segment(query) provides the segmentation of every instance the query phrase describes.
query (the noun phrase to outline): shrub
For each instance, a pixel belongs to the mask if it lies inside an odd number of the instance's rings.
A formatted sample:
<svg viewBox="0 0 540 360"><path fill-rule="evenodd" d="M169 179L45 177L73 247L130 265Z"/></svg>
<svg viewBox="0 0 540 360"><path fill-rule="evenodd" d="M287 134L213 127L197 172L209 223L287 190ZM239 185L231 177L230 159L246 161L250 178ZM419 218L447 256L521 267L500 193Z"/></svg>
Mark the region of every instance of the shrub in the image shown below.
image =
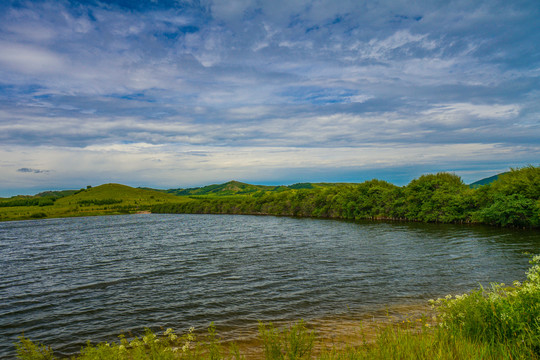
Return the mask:
<svg viewBox="0 0 540 360"><path fill-rule="evenodd" d="M47 214L43 212L35 212L30 215L30 218L35 219L39 219L47 217Z"/></svg>
<svg viewBox="0 0 540 360"><path fill-rule="evenodd" d="M449 295L445 298L434 301L433 305L437 308L441 322L441 326L452 334L462 335L474 341L493 343L523 344L535 351L540 356L540 256L535 256L531 261L532 266L527 273L527 280L522 284L515 282L513 287L507 287L503 284L494 284L489 291L483 288L464 295L453 296Z"/></svg>
<svg viewBox="0 0 540 360"><path fill-rule="evenodd" d="M19 336L20 343L15 344L18 358L26 360L52 360L56 358L54 358L52 349L43 345L39 343L34 343L30 340L23 336Z"/></svg>

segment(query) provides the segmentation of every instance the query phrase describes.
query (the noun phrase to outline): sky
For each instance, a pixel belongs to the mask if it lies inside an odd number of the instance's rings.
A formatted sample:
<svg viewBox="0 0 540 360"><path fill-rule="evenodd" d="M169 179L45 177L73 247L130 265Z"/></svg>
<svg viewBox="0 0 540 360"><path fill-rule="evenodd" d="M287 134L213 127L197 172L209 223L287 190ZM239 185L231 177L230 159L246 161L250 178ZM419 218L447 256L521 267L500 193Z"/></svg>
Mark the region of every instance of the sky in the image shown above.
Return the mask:
<svg viewBox="0 0 540 360"><path fill-rule="evenodd" d="M299 182L361 182L375 178L403 186L423 174L445 171L459 175L466 184L513 168L540 164L540 4L539 0L377 1L349 0L144 0L86 1L64 0L18 1L0 1L0 195L33 194L45 190L74 189L111 182L164 189L192 187L235 180L258 184L291 184Z"/></svg>

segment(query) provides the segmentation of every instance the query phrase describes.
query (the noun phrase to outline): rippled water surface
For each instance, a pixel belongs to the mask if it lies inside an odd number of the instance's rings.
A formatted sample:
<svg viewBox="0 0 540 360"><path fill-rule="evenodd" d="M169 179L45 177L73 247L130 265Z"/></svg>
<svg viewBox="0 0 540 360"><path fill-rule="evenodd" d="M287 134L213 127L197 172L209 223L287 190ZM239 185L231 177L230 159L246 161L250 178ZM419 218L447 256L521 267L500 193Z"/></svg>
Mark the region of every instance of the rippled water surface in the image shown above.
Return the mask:
<svg viewBox="0 0 540 360"><path fill-rule="evenodd" d="M469 290L483 283L523 280L528 264L524 251L540 253L539 232L462 226L389 223L362 223L277 217L202 215L161 215L153 214L8 222L0 223L0 357L8 358L14 355L14 343L21 334L52 346L59 354L77 352L86 341L112 341L122 332L140 333L146 327L154 329L171 327L181 331L191 326L206 328L211 320L224 329L240 329L254 326L258 320L312 320L331 317L353 317L388 305L422 302L430 298Z"/></svg>

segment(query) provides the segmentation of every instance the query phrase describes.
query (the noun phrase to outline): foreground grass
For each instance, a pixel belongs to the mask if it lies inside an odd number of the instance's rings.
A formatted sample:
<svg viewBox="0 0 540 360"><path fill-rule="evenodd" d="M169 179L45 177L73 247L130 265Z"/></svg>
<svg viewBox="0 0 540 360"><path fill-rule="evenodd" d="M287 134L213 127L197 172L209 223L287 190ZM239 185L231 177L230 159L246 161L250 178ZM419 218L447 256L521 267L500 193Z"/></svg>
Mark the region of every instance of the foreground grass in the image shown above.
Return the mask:
<svg viewBox="0 0 540 360"><path fill-rule="evenodd" d="M434 319L420 318L396 324L380 325L373 340L365 340L361 345L339 348L317 343L315 332L301 322L280 329L270 324L259 323L260 357L268 360L319 359L531 359L540 359L540 256L535 256L531 262L532 266L527 273L527 280L522 284L517 282L510 288L503 284L493 285L491 289L480 289L464 295L450 296L431 302L437 314ZM102 343L95 345L88 343L74 359L88 360L103 359L246 359L237 345L224 346L216 334L215 327L211 326L206 336L196 339L192 329L184 335L176 335L171 328L158 335L149 330L140 338L136 337L129 340L122 336L117 343ZM17 349L18 359L56 359L51 349L21 336Z"/></svg>

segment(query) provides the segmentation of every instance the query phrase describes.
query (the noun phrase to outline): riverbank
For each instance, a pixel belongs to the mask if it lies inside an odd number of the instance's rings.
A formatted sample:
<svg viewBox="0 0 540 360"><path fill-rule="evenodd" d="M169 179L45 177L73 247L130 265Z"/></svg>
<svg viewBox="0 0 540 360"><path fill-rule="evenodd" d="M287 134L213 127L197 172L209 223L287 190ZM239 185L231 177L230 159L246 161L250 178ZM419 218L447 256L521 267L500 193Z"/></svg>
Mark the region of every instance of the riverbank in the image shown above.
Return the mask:
<svg viewBox="0 0 540 360"><path fill-rule="evenodd" d="M230 214L255 215L269 215L353 220L387 220L432 223L483 224L514 228L540 228L540 167L529 166L521 169L514 169L489 184L474 188L467 186L457 175L445 173L423 175L401 187L376 179L360 183L313 184L309 183L275 187L252 185L235 182L182 191L133 188L118 184L106 184L76 191L43 193L32 196L18 196L7 199L0 198L0 221L117 214L144 213Z"/></svg>
<svg viewBox="0 0 540 360"><path fill-rule="evenodd" d="M173 204L165 202L153 205L150 209L154 213L226 214L269 215L356 220L393 220L430 223L480 224L517 228L536 228L540 226L540 167L529 166L524 168L510 171L491 183L477 188L472 188L463 183L458 176L448 173L422 175L405 186L401 187L376 179L357 184L312 184L307 188L282 188L248 193L240 192L228 196L229 192L215 193L212 186L203 196L196 192L189 196L191 201Z"/></svg>
<svg viewBox="0 0 540 360"><path fill-rule="evenodd" d="M259 324L257 338L250 334L234 341L221 338L215 327L211 325L206 334L198 334L191 329L185 334L176 334L172 328L159 333L146 332L144 336L132 338L121 337L118 343L88 344L82 348L80 355L70 356L71 360L118 359L222 359L265 360L321 359L325 360L344 359L380 360L395 359L442 359L446 360L497 359L539 359L537 330L533 336L515 339L504 337L497 340L486 338L486 328L474 318L469 323L481 333L480 338L458 331L448 319L449 311L439 308L430 319L425 313L418 314L419 308L407 306L402 309L373 314L360 322L335 319L308 324L301 321L293 324ZM64 358L55 356L52 349L22 337L18 347L18 358L22 360L47 359L54 360ZM445 302L461 303L465 296L458 296L453 299L439 299L438 303ZM497 324L492 323L490 328L498 333ZM477 303L476 308L469 308L474 312L483 305ZM535 329L527 327L526 332ZM497 303L492 301L491 308Z"/></svg>
<svg viewBox="0 0 540 360"><path fill-rule="evenodd" d="M279 346L291 346L296 340L299 347L308 346L307 339L311 336L312 343L309 344L310 357L317 358L336 352L344 354L352 350L374 345L383 330L390 327L402 328L416 331L427 324L434 325L434 310L425 302L426 301L384 307L372 312L338 317L326 317L305 322L301 320L294 323L286 321L261 323L235 328L214 327L212 323L208 329L191 329L183 334L170 329L154 332L149 331L138 337L121 335L119 342L81 345L84 354L79 359L105 359L112 358L112 352L117 351L121 359L129 359L128 350L140 346L151 351L159 352L158 348L150 343L165 345L162 350L167 353L166 347L177 356L171 358L212 358L208 352L217 351L220 355L216 359L235 357L235 353L245 360L257 360L268 359L266 348L277 344L272 342L290 341L291 344L280 343ZM77 354L63 355L55 354L54 350L24 339L18 346L20 360L39 359L44 354L49 359L77 358ZM289 336L294 333L303 339L294 340ZM149 359L153 356L149 353L141 357L136 358ZM277 339L272 335L289 337L286 339ZM262 333L261 326L266 330L266 336Z"/></svg>
<svg viewBox="0 0 540 360"><path fill-rule="evenodd" d="M426 301L382 307L378 310L367 313L346 316L328 317L313 320L303 323L307 332L311 332L315 335L312 352L313 357L319 357L332 351L345 352L349 349L374 345L382 330L389 327L406 327L418 329L426 324L431 328L435 323L435 312ZM222 346L226 349L236 346L246 360L258 360L265 359L265 348L258 325L240 330L234 329L218 329ZM275 322L271 325L278 329L289 329L295 324L290 322ZM203 340L205 334L201 334Z"/></svg>

